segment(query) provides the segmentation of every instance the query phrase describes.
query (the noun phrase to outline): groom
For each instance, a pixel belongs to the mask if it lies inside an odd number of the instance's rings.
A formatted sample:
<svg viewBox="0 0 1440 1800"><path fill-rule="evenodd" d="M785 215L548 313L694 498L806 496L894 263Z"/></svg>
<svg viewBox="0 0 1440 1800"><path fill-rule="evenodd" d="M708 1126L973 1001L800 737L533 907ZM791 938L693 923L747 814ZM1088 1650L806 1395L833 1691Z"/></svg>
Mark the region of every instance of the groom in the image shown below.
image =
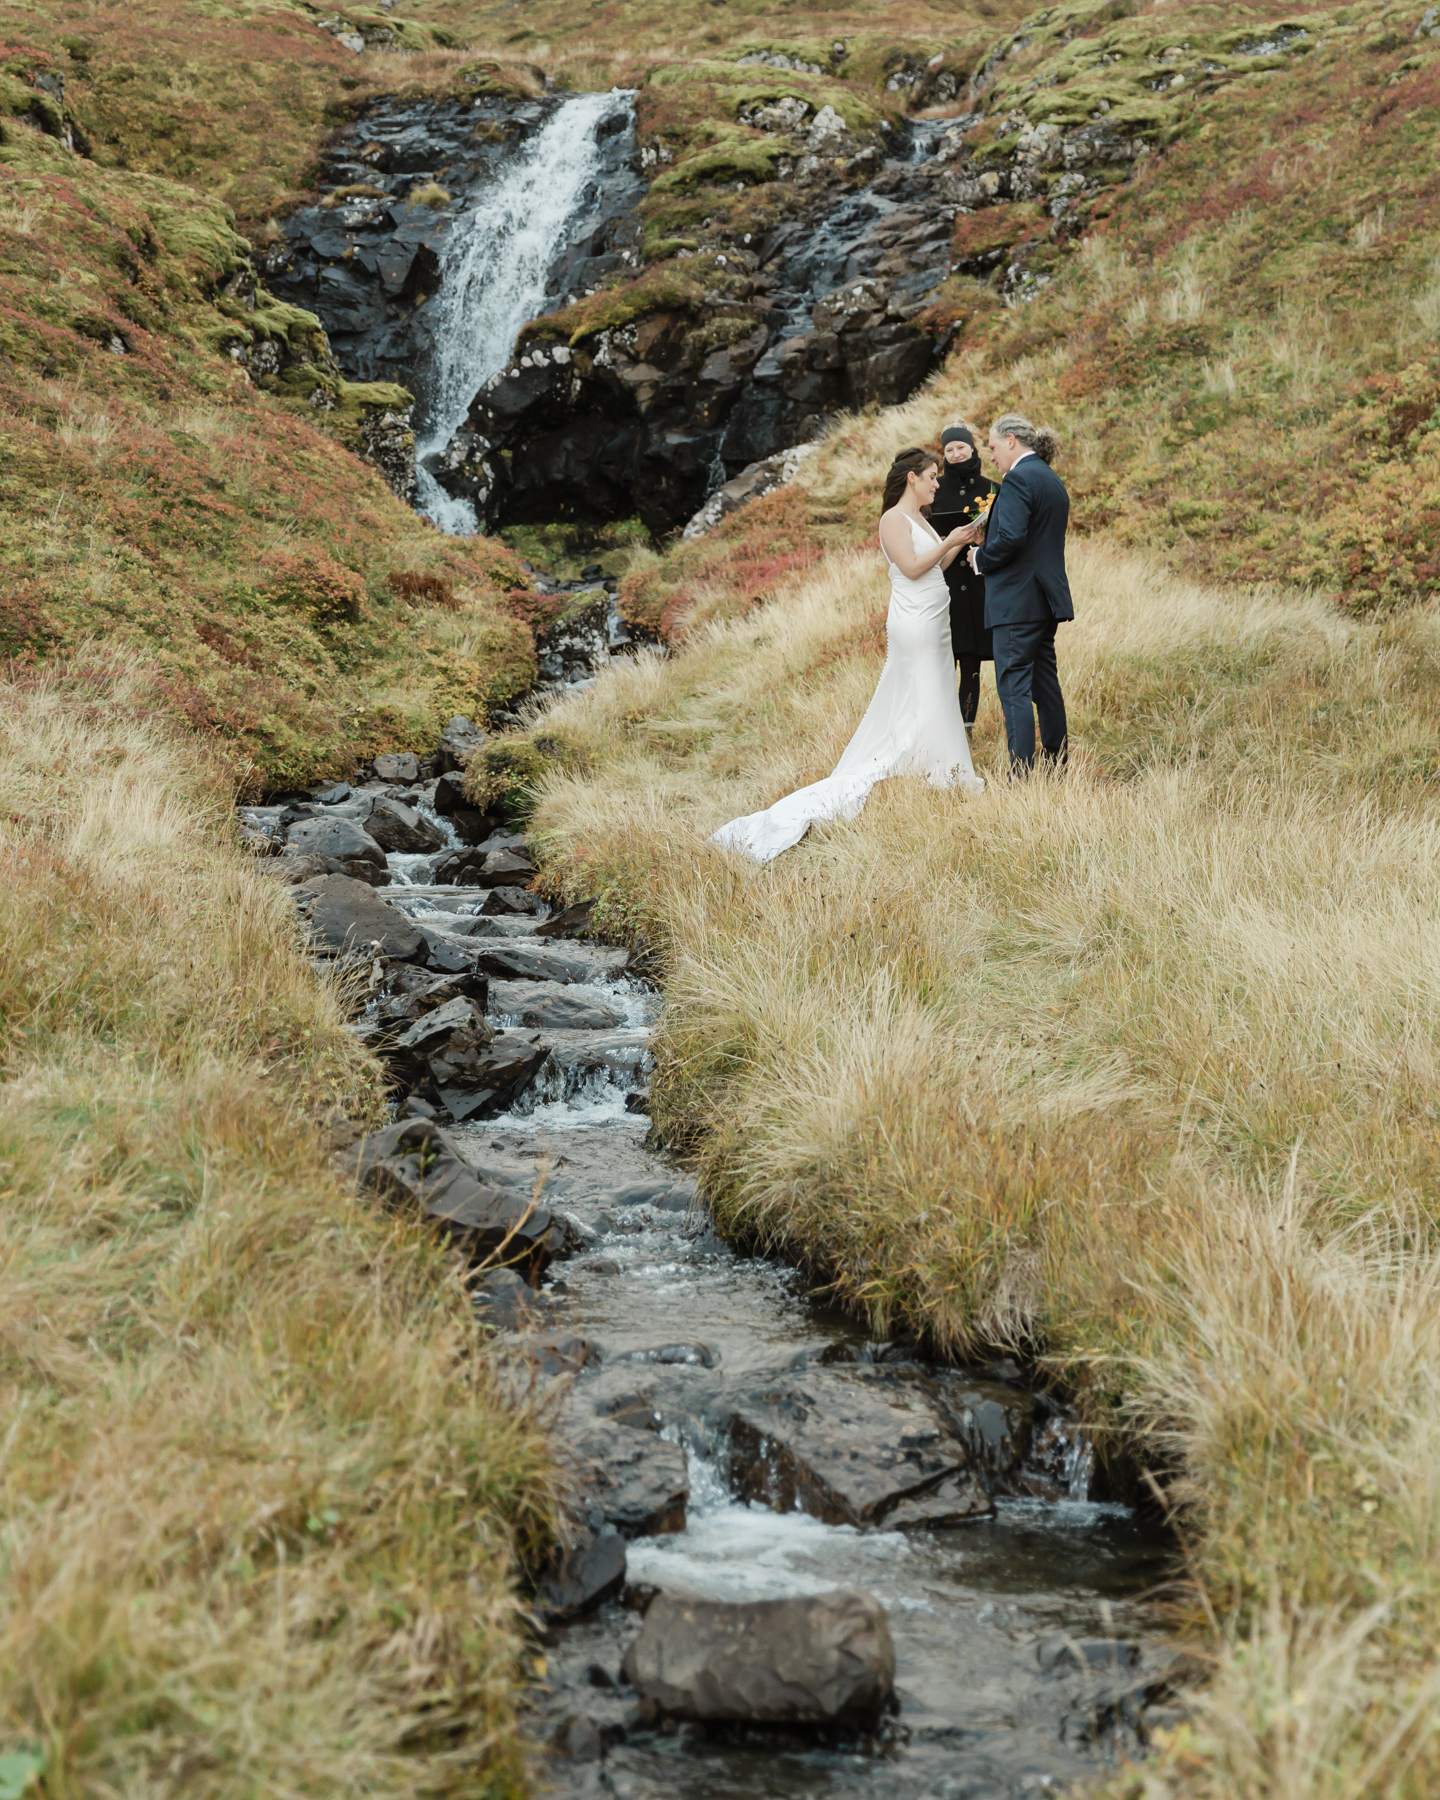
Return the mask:
<svg viewBox="0 0 1440 1800"><path fill-rule="evenodd" d="M1042 759L1060 767L1067 755L1067 722L1055 655L1056 624L1075 618L1063 556L1069 509L1067 490L1048 465L1058 445L1053 433L1012 412L997 419L989 433L989 452L1003 479L980 542L968 551L972 568L985 577L985 626L992 629L996 683L1005 721L1012 770L1031 769L1035 761L1035 711L1039 717Z"/></svg>

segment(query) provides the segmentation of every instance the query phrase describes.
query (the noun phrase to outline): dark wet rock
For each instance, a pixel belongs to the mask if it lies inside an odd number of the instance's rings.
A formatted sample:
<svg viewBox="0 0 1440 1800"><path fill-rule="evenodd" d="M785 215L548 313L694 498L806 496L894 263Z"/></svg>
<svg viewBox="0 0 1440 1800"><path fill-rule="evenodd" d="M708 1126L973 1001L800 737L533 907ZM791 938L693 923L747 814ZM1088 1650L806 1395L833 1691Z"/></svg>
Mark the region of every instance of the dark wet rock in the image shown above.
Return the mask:
<svg viewBox="0 0 1440 1800"><path fill-rule="evenodd" d="M445 841L441 831L412 807L397 799L386 797L378 800L370 811L365 830L384 850L404 854L426 853L441 848Z"/></svg>
<svg viewBox="0 0 1440 1800"><path fill-rule="evenodd" d="M575 1440L573 1448L584 1489L609 1523L629 1538L675 1532L683 1529L689 1492L688 1469L684 1450L676 1444L599 1419Z"/></svg>
<svg viewBox="0 0 1440 1800"><path fill-rule="evenodd" d="M538 1033L527 1031L493 1031L476 1001L461 995L425 1014L395 1040L386 1057L404 1085L416 1088L427 1086L430 1096L439 1100L456 1122L492 1115L517 1099L533 1079L548 1054L548 1046Z"/></svg>
<svg viewBox="0 0 1440 1800"><path fill-rule="evenodd" d="M937 1400L954 1433L967 1445L973 1464L984 1471L998 1491L1007 1491L1014 1486L1012 1480L1031 1454L1037 1422L1043 1420L1044 1408L1034 1395L1019 1388L946 1371L938 1375Z"/></svg>
<svg viewBox="0 0 1440 1800"><path fill-rule="evenodd" d="M475 752L485 743L485 732L470 719L457 715L448 722L441 734L437 751L437 762L441 774L465 770Z"/></svg>
<svg viewBox="0 0 1440 1800"><path fill-rule="evenodd" d="M416 924L427 946L427 960L432 968L457 973L479 970L479 946L468 942L450 933L438 929L427 920Z"/></svg>
<svg viewBox="0 0 1440 1800"><path fill-rule="evenodd" d="M337 1164L351 1174L359 1187L388 1202L416 1207L476 1259L502 1253L506 1263L519 1269L533 1286L551 1259L565 1248L565 1230L547 1207L535 1204L530 1193L481 1181L447 1133L428 1120L406 1120L367 1137L337 1158Z"/></svg>
<svg viewBox="0 0 1440 1800"><path fill-rule="evenodd" d="M437 885L486 887L525 885L534 877L535 867L527 858L509 850L486 849L483 845L450 852L435 864L434 880Z"/></svg>
<svg viewBox="0 0 1440 1800"><path fill-rule="evenodd" d="M611 1277L618 1276L621 1272L620 1265L611 1258L598 1258L579 1266L583 1271L592 1274L605 1277Z"/></svg>
<svg viewBox="0 0 1440 1800"><path fill-rule="evenodd" d="M468 998L484 1013L488 1004L489 982L485 975L469 971L433 973L409 968L395 968L388 973L385 984L385 997L380 1000L377 1010L380 1018L398 1033L428 1014L456 999Z"/></svg>
<svg viewBox="0 0 1440 1800"><path fill-rule="evenodd" d="M1063 1634L1057 1634L1037 1644L1037 1659L1042 1670L1062 1672L1069 1670L1114 1671L1133 1668L1140 1660L1140 1646L1136 1643L1105 1639L1079 1639Z"/></svg>
<svg viewBox="0 0 1440 1800"><path fill-rule="evenodd" d="M840 1590L812 1597L736 1604L688 1599L661 1593L650 1605L640 1634L626 1652L623 1669L625 1678L661 1716L717 1722L730 1721L760 1724L861 1727L878 1723L894 1689L895 1652L884 1607L871 1594Z"/></svg>
<svg viewBox="0 0 1440 1800"><path fill-rule="evenodd" d="M596 666L605 662L609 654L610 596L602 589L579 592L556 618L536 631L536 646L542 680L565 684L591 677Z"/></svg>
<svg viewBox="0 0 1440 1800"><path fill-rule="evenodd" d="M697 1341L684 1341L626 1351L614 1359L618 1362L625 1362L664 1366L701 1367L707 1369L715 1367L720 1359L720 1352L716 1347Z"/></svg>
<svg viewBox="0 0 1440 1800"><path fill-rule="evenodd" d="M741 1498L761 1500L782 1512L798 1508L833 1523L878 1524L903 1500L918 1498L967 1469L968 1456L918 1384L892 1384L865 1378L868 1372L814 1369L787 1378L736 1401L729 1415L732 1479Z"/></svg>
<svg viewBox="0 0 1440 1800"><path fill-rule="evenodd" d="M322 855L336 871L376 886L387 885L390 879L384 849L352 820L332 815L301 819L288 828L285 848L290 855Z"/></svg>
<svg viewBox="0 0 1440 1800"><path fill-rule="evenodd" d="M588 1029L611 1029L620 1026L621 1019L596 990L548 981L520 982L497 980L491 983L491 1006L496 1013L517 1019L521 1025L535 1028Z"/></svg>
<svg viewBox="0 0 1440 1800"><path fill-rule="evenodd" d="M484 845L494 834L502 821L500 814L477 809L465 794L463 774L456 769L440 774L436 782L433 802L435 811L442 817L447 818L464 844L473 847Z"/></svg>
<svg viewBox="0 0 1440 1800"><path fill-rule="evenodd" d="M352 791L348 783L340 781L319 786L310 790L311 797L316 804L326 806L336 806L350 799Z"/></svg>
<svg viewBox="0 0 1440 1800"><path fill-rule="evenodd" d="M658 1432L663 1424L663 1415L655 1408L652 1396L627 1392L601 1404L599 1411L614 1423L630 1429Z"/></svg>
<svg viewBox="0 0 1440 1800"><path fill-rule="evenodd" d="M685 526L683 537L691 540L701 537L734 512L791 481L805 458L813 451L814 446L807 444L794 447L748 465L713 492Z"/></svg>
<svg viewBox="0 0 1440 1800"><path fill-rule="evenodd" d="M525 888L501 885L489 890L480 910L482 916L509 915L531 915L538 911L542 903L538 895Z"/></svg>
<svg viewBox="0 0 1440 1800"><path fill-rule="evenodd" d="M376 755L373 764L376 780L389 783L414 783L420 779L418 759L412 752Z"/></svg>
<svg viewBox="0 0 1440 1800"><path fill-rule="evenodd" d="M545 920L536 930L534 935L541 938L572 937L584 935L588 929L595 902L587 899L565 908Z"/></svg>
<svg viewBox="0 0 1440 1800"><path fill-rule="evenodd" d="M523 1359L537 1375L547 1378L576 1374L588 1365L600 1361L600 1351L593 1342L576 1333L559 1329L533 1332L505 1339L505 1350Z"/></svg>
<svg viewBox="0 0 1440 1800"><path fill-rule="evenodd" d="M993 1517L996 1509L994 1501L972 1474L950 1477L934 1489L918 1497L902 1500L885 1515L885 1528L891 1530L936 1529L949 1528Z"/></svg>
<svg viewBox="0 0 1440 1800"><path fill-rule="evenodd" d="M624 1584L626 1572L626 1541L617 1531L603 1531L597 1534L588 1533L567 1552L558 1565L542 1582L537 1596L543 1615L549 1624L566 1622L582 1616L607 1600L619 1594Z"/></svg>
<svg viewBox="0 0 1440 1800"><path fill-rule="evenodd" d="M634 1181L602 1191L594 1197L600 1204L623 1207L646 1205L657 1211L674 1212L687 1211L696 1201L697 1188L693 1179L670 1180L655 1179Z"/></svg>
<svg viewBox="0 0 1440 1800"><path fill-rule="evenodd" d="M314 899L309 908L309 936L311 944L338 954L365 952L403 962L424 958L425 944L421 934L403 914L380 898L370 884L346 875L328 873L311 878L306 884Z"/></svg>
<svg viewBox="0 0 1440 1800"><path fill-rule="evenodd" d="M478 1317L498 1330L511 1331L529 1330L545 1320L554 1310L553 1300L528 1285L513 1269L498 1269L488 1274L471 1289L472 1303Z"/></svg>
<svg viewBox="0 0 1440 1800"><path fill-rule="evenodd" d="M575 1030L547 1028L546 1034L550 1048L552 1069L564 1098L571 1099L586 1089L610 1086L627 1089L643 1083L649 1050L649 1038L643 1030L621 1029L603 1031L595 1029Z"/></svg>
<svg viewBox="0 0 1440 1800"><path fill-rule="evenodd" d="M602 1758L604 1743L600 1729L593 1720L581 1714L572 1714L564 1718L556 1728L550 1740L552 1748L556 1753L574 1762L583 1763L597 1762Z"/></svg>
<svg viewBox="0 0 1440 1800"><path fill-rule="evenodd" d="M630 958L624 950L603 950L572 944L518 940L487 939L475 946L476 964L496 979L516 979L571 984L586 984L623 971Z"/></svg>

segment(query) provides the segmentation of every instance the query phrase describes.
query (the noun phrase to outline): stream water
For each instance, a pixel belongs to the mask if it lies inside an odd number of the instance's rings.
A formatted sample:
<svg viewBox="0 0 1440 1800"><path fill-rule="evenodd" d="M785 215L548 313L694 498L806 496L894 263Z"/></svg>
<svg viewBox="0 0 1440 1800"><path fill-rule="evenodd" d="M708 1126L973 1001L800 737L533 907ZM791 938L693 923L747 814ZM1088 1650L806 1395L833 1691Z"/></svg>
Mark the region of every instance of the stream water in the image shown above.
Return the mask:
<svg viewBox="0 0 1440 1800"><path fill-rule="evenodd" d="M508 363L520 328L545 309L547 272L568 226L584 204L601 159L596 126L617 106L615 93L588 93L564 100L486 188L472 210L454 225L443 260L431 327L435 349L429 367L416 372L420 406L416 453L420 510L451 535L473 535L479 527L470 501L450 496L435 479L425 460L443 451L465 419L470 403L485 381Z"/></svg>
<svg viewBox="0 0 1440 1800"><path fill-rule="evenodd" d="M637 1800L756 1800L756 1796L884 1796L884 1800L993 1800L1057 1790L1141 1751L1174 1658L1151 1594L1171 1572L1174 1546L1153 1520L1090 1493L1091 1461L1084 1435L1062 1405L1034 1391L1008 1361L968 1370L927 1364L909 1343L881 1344L811 1295L795 1269L738 1253L717 1236L689 1172L653 1143L645 1096L660 994L616 953L581 940L536 937L546 910L504 910L488 888L434 885L435 853L391 855L382 899L437 936L436 945L490 959L490 1018L497 1030L538 1026L551 1050L534 1083L500 1116L445 1128L483 1179L527 1188L542 1180L546 1203L567 1221L571 1253L555 1261L533 1311L499 1336L521 1380L541 1379L547 1345L579 1372L553 1389L562 1445L598 1427L645 1459L666 1459L683 1508L683 1528L630 1537L625 1591L549 1634L545 1675L529 1696L529 1726L540 1743L561 1745L542 1777L560 1795L615 1794ZM867 1590L885 1604L897 1653L897 1712L864 1740L646 1724L619 1668L653 1590L726 1600L771 1599L844 1587ZM879 1508L879 1525L848 1522L783 1488L783 1458L883 1457L917 1419L934 1420L966 1446L971 1518L953 1525ZM359 820L382 794L407 801L454 845L452 826L433 811L434 782L357 788L331 810ZM759 1454L740 1428L759 1406L771 1406L775 1438ZM496 961L550 957L534 978L497 979ZM788 1444L786 1417L809 1421ZM269 829L264 809L251 809L248 823Z"/></svg>

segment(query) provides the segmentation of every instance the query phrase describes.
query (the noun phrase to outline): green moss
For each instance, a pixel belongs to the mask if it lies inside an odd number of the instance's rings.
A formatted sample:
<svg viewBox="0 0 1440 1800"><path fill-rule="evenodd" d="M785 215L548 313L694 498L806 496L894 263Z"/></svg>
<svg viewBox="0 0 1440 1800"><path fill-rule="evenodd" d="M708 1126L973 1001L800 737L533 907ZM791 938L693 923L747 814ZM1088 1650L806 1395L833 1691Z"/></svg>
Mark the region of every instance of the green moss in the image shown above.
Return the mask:
<svg viewBox="0 0 1440 1800"><path fill-rule="evenodd" d="M663 194L713 184L740 182L759 184L776 179L776 165L788 148L782 141L737 127L721 131L711 143L685 157L653 181L652 193Z"/></svg>
<svg viewBox="0 0 1440 1800"><path fill-rule="evenodd" d="M618 328L650 312L669 310L698 310L704 301L704 277L715 268L713 258L698 257L655 265L635 280L606 289L527 325L520 335L520 344L541 341L566 341L573 347L606 330Z"/></svg>

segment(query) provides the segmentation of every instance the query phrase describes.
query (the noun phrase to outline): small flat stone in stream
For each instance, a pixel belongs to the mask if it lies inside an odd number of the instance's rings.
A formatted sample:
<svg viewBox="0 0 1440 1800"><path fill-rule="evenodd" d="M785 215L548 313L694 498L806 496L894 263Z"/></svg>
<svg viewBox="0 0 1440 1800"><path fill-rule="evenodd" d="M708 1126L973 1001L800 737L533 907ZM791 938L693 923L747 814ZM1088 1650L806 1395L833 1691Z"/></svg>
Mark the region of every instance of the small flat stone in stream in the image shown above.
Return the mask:
<svg viewBox="0 0 1440 1800"><path fill-rule="evenodd" d="M739 1499L762 1501L779 1511L802 1510L833 1524L877 1525L902 1501L917 1498L967 1470L965 1447L949 1433L921 1384L865 1380L869 1372L815 1368L785 1378L735 1401L729 1417L732 1479Z"/></svg>
<svg viewBox="0 0 1440 1800"><path fill-rule="evenodd" d="M540 1280L549 1261L565 1249L567 1231L547 1207L535 1204L529 1191L481 1181L446 1133L429 1120L410 1119L369 1135L334 1160L364 1189L391 1203L415 1206L477 1260L499 1252L534 1285Z"/></svg>
<svg viewBox="0 0 1440 1800"><path fill-rule="evenodd" d="M694 1180L669 1181L658 1179L641 1179L602 1191L594 1196L595 1202L607 1206L648 1206L657 1211L685 1212L696 1202L697 1190Z"/></svg>
<svg viewBox="0 0 1440 1800"><path fill-rule="evenodd" d="M288 829L286 847L290 854L323 856L340 871L375 886L387 885L390 877L384 849L352 820L333 816L302 819Z"/></svg>
<svg viewBox="0 0 1440 1800"><path fill-rule="evenodd" d="M497 1269L486 1275L472 1290L472 1304L476 1314L483 1322L499 1330L520 1331L529 1329L547 1320L554 1313L555 1303L546 1295L531 1287L513 1269Z"/></svg>
<svg viewBox="0 0 1440 1800"><path fill-rule="evenodd" d="M601 993L593 988L546 981L522 982L496 980L491 984L490 1004L493 1011L503 1016L517 1018L522 1025L537 1028L552 1027L566 1029L611 1029L621 1025L620 1016L606 1003Z"/></svg>
<svg viewBox="0 0 1440 1800"><path fill-rule="evenodd" d="M373 765L377 781L391 783L412 783L418 781L420 772L418 760L413 753L406 752L395 754L383 754L375 756Z"/></svg>
<svg viewBox="0 0 1440 1800"><path fill-rule="evenodd" d="M536 913L542 903L537 895L523 887L502 885L490 889L480 909L482 915L524 914L529 915Z"/></svg>
<svg viewBox="0 0 1440 1800"><path fill-rule="evenodd" d="M534 865L524 856L508 850L487 850L481 846L453 851L438 860L434 872L434 882L438 885L467 885L481 887L526 886L535 874Z"/></svg>
<svg viewBox="0 0 1440 1800"><path fill-rule="evenodd" d="M689 1494L688 1468L684 1449L657 1436L598 1419L574 1441L573 1450L582 1487L610 1524L630 1538L682 1531Z"/></svg>
<svg viewBox="0 0 1440 1800"><path fill-rule="evenodd" d="M1037 1660L1042 1670L1059 1672L1080 1670L1115 1673L1135 1667L1140 1658L1140 1647L1137 1643L1105 1639L1077 1639L1067 1634L1056 1634L1041 1641L1036 1648Z"/></svg>
<svg viewBox="0 0 1440 1800"><path fill-rule="evenodd" d="M582 936L588 929L595 902L588 899L576 903L549 917L537 929L535 935L544 938Z"/></svg>
<svg viewBox="0 0 1440 1800"><path fill-rule="evenodd" d="M479 970L479 946L468 942L450 933L436 929L429 921L416 923L425 943L429 965L438 970L456 973Z"/></svg>
<svg viewBox="0 0 1440 1800"><path fill-rule="evenodd" d="M603 1531L597 1534L587 1534L571 1548L558 1565L541 1583L537 1596L546 1623L564 1623L584 1615L608 1599L617 1596L623 1587L626 1573L626 1540L616 1531Z"/></svg>
<svg viewBox="0 0 1440 1800"><path fill-rule="evenodd" d="M559 1376L577 1374L585 1367L600 1360L600 1351L591 1341L576 1333L556 1329L508 1335L499 1342L502 1350L525 1361L538 1376L552 1379Z"/></svg>
<svg viewBox="0 0 1440 1800"><path fill-rule="evenodd" d="M324 874L306 883L315 896L309 915L311 943L341 953L373 950L376 954L399 961L424 960L425 946L421 933L404 915L381 899L368 883L340 874Z"/></svg>
<svg viewBox="0 0 1440 1800"><path fill-rule="evenodd" d="M895 1652L884 1607L873 1595L844 1589L810 1597L745 1603L703 1601L662 1593L651 1602L641 1631L623 1658L623 1676L660 1716L692 1720L798 1726L869 1726L878 1722L894 1690Z"/></svg>
<svg viewBox="0 0 1440 1800"><path fill-rule="evenodd" d="M426 853L442 848L445 840L441 831L414 808L395 798L385 797L377 801L370 812L365 828L369 835L387 851L402 854Z"/></svg>
<svg viewBox="0 0 1440 1800"><path fill-rule="evenodd" d="M946 1529L994 1517L996 1509L994 1501L973 1475L969 1473L947 1479L936 1488L916 1497L902 1500L885 1515L884 1526L888 1530Z"/></svg>
<svg viewBox="0 0 1440 1800"><path fill-rule="evenodd" d="M583 984L623 972L629 960L628 952L622 949L601 949L569 944L536 942L533 938L482 939L473 950L478 966L497 979L544 980L567 984Z"/></svg>

